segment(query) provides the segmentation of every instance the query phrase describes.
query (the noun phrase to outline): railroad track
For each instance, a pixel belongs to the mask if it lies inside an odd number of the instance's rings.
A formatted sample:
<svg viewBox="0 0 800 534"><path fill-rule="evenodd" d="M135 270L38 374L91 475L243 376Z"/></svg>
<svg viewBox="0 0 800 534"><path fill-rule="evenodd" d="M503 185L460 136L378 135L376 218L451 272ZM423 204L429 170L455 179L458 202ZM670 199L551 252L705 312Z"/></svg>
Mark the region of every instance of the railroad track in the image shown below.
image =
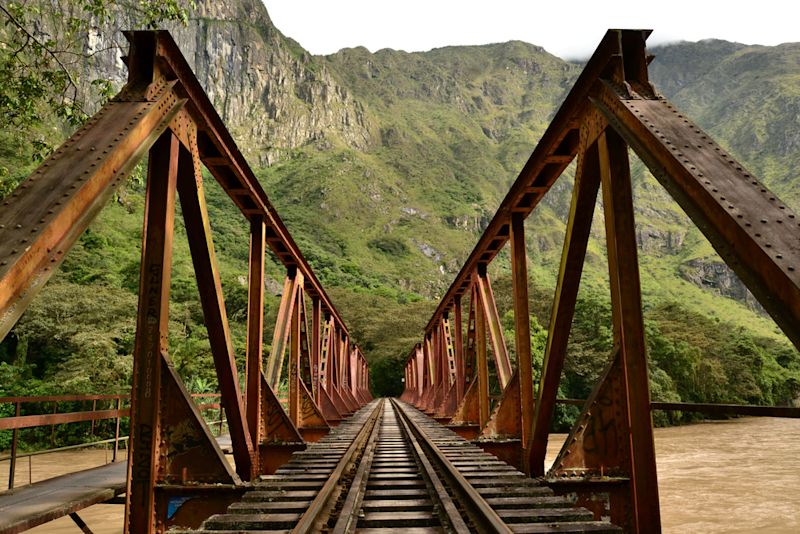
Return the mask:
<svg viewBox="0 0 800 534"><path fill-rule="evenodd" d="M232 504L225 514L211 516L196 534L270 533L285 532L301 533L316 532L377 534L394 532L414 534L450 532L524 533L622 533L621 529L608 523L592 521L592 513L563 497L555 496L550 489L468 442L405 403L381 399L368 404L319 442L298 453L274 475L262 477L240 502Z"/></svg>

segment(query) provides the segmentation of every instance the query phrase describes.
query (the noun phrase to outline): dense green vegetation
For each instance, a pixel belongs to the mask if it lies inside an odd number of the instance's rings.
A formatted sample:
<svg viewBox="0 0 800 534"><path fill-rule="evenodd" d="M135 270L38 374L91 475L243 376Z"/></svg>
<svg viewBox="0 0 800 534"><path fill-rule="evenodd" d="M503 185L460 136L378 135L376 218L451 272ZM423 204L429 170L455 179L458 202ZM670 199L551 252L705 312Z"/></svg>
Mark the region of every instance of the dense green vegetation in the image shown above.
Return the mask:
<svg viewBox="0 0 800 534"><path fill-rule="evenodd" d="M437 303L474 244L581 68L520 41L479 47L451 47L420 53L348 49L327 57L307 57L295 42L279 39L314 72L324 66L362 105L375 137L367 150L352 149L334 131L311 143L285 151L283 160L255 171L286 224L333 299L370 362L373 392L380 395L397 395L401 389L402 366ZM788 404L800 397L800 356L723 266L707 242L638 161L632 161L652 393L657 400L770 404ZM117 392L129 388L143 208L143 184L134 179L72 248L63 266L0 346L0 395ZM658 48L652 74L658 86L791 203L797 201L798 129L800 50L796 45L766 48L711 41ZM588 252L561 392L564 397L585 398L611 354L611 336L603 226L598 212ZM527 221L531 279L531 323L535 373L539 372L571 190L569 171ZM176 225L169 350L178 370L193 392L217 389L184 231ZM242 370L246 306L247 228L237 210L208 177L208 202L234 342ZM6 116L0 128L0 195L5 195L32 170L44 149L62 139L72 126L44 93L30 100L33 111L21 131ZM514 344L507 255L501 254L491 269L511 352ZM283 274L277 262L268 260L267 325L274 321ZM8 48L0 48L0 65L15 74ZM572 412L563 408L556 423L563 429ZM18 86L0 85L0 96L20 91Z"/></svg>

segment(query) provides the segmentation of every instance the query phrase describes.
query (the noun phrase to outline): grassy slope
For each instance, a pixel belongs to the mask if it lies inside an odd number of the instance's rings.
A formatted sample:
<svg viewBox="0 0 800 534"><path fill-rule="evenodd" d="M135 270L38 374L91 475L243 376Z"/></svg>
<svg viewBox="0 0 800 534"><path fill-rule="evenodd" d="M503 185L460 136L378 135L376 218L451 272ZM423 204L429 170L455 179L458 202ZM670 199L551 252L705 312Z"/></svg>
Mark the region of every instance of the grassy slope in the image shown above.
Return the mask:
<svg viewBox="0 0 800 534"><path fill-rule="evenodd" d="M429 315L435 302L411 302L439 296L449 285L580 69L525 43L514 42L481 47L452 47L414 54L386 50L371 54L363 49L349 49L321 59L364 106L382 141L364 153L346 148L334 138L296 150L286 161L257 172L279 211L325 285L341 287L331 292L372 359L402 358ZM654 64L654 79L675 102L729 147L791 202L797 196L792 173L799 152L791 136L799 136L796 121L775 132L768 119L791 121L797 101L798 51L796 46L751 49L724 43L664 47L664 67ZM757 334L781 338L772 322L743 305L696 286L678 276L680 267L691 258L714 260L714 251L638 162L634 162L637 221L642 230L683 236L683 247L646 249L641 258L643 291L646 307L674 300L705 316L720 317ZM91 292L119 286L134 292L130 277L138 263L141 213L141 195L133 190L126 206L111 204L71 253L58 283L77 283L73 290ZM237 348L243 346L241 277L246 275L246 233L234 209L210 186L209 202ZM546 293L554 286L570 193L568 176L552 191L528 221L532 282ZM185 242L178 238L173 288L178 304L173 339L188 374L199 373L208 355L196 344L203 340ZM596 216L583 285L593 292L605 291L606 269L601 218ZM758 145L741 136L744 119L759 124L768 135ZM18 169L19 156L0 155L9 166ZM494 270L501 277L508 268L502 254ZM268 271L280 281L281 271L273 262Z"/></svg>

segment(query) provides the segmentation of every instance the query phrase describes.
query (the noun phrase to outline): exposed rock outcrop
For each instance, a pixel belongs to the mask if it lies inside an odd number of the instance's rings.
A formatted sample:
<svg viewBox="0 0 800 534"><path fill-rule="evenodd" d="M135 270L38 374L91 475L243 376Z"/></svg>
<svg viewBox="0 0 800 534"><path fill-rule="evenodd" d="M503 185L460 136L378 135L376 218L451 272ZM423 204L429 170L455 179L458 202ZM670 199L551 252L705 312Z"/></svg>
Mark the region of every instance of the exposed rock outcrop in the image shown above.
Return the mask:
<svg viewBox="0 0 800 534"><path fill-rule="evenodd" d="M210 0L199 0L187 26L172 25L169 29L208 95L245 154L255 163L264 165L273 163L291 149L313 142L329 142L332 136L351 148L366 149L372 142L372 133L364 107L343 87L336 82L326 66L276 29L261 0L239 0L235 2L217 2ZM121 13L113 22L96 28L87 44L89 52L108 50L97 54L89 68L93 77L103 76L122 82L126 72L120 58L126 47L118 29L136 26L131 14Z"/></svg>

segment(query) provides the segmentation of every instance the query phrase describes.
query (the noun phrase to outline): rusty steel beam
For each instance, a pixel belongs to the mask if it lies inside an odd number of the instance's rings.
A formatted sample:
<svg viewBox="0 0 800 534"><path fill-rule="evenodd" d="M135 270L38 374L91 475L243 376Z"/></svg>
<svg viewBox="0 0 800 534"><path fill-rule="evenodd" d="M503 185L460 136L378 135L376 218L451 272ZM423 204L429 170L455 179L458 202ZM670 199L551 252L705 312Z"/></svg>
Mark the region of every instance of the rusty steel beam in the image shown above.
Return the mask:
<svg viewBox="0 0 800 534"><path fill-rule="evenodd" d="M554 299L536 404L531 439L527 447L531 473L536 476L543 476L546 451L558 388L562 372L585 258L600 181L599 162L596 143L592 143L587 149L579 155L558 278Z"/></svg>
<svg viewBox="0 0 800 534"><path fill-rule="evenodd" d="M459 405L464 396L466 386L465 379L465 367L464 356L463 333L462 301L461 296L454 297L453 314L453 341L455 352L456 371L455 375L456 387L456 405Z"/></svg>
<svg viewBox="0 0 800 534"><path fill-rule="evenodd" d="M255 451L248 426L240 389L234 351L230 334L218 267L215 254L206 204L202 176L197 155L181 148L178 180L177 186L198 289L216 373L231 435L234 458L238 475L247 481L256 474L254 469Z"/></svg>
<svg viewBox="0 0 800 534"><path fill-rule="evenodd" d="M323 313L321 300L316 297L312 299L311 356L312 391L315 402L320 403L320 390L322 386L322 377L323 371L321 366L322 338L322 321Z"/></svg>
<svg viewBox="0 0 800 534"><path fill-rule="evenodd" d="M252 443L256 446L261 440L261 423L260 419L261 405L261 378L263 366L263 333L264 311L264 273L265 251L265 224L262 217L252 216L250 223L250 249L248 279L248 304L246 354L246 415Z"/></svg>
<svg viewBox="0 0 800 534"><path fill-rule="evenodd" d="M482 316L490 339L497 377L501 389L505 389L511 378L512 370L508 351L503 334L503 330L491 284L485 267L481 263L474 277L474 283L477 289L478 302L483 312Z"/></svg>
<svg viewBox="0 0 800 534"><path fill-rule="evenodd" d="M515 328L515 344L517 359L517 372L519 379L520 403L519 407L521 435L521 446L524 451L528 445L534 417L533 390L532 358L531 351L527 259L525 243L524 214L514 213L511 217L511 226L510 230L513 297ZM527 460L523 460L528 472Z"/></svg>
<svg viewBox="0 0 800 534"><path fill-rule="evenodd" d="M660 515L654 444L651 418L649 384L642 312L632 192L627 145L615 132L608 130L598 138L598 148L606 230L612 309L614 320L615 345L620 346L620 355L624 368L631 444L633 505L638 532L660 532Z"/></svg>
<svg viewBox="0 0 800 534"><path fill-rule="evenodd" d="M179 141L171 131L163 134L150 151L146 194L137 326L134 350L133 385L132 392L131 449L128 462L128 482L125 533L150 534L156 532L154 488L157 482L159 452L162 356L167 352L169 301L175 200L178 169Z"/></svg>
<svg viewBox="0 0 800 534"><path fill-rule="evenodd" d="M289 343L288 380L288 410L289 418L295 426L299 426L300 418L300 393L301 327L303 300L303 275L299 272L295 274L295 281L297 285L297 290L292 297L295 301L290 314Z"/></svg>
<svg viewBox="0 0 800 534"><path fill-rule="evenodd" d="M136 31L125 33L129 40L143 50L150 50L179 83L181 90L189 99L187 110L202 133L200 140L200 156L210 171L246 217L258 215L264 218L268 228L267 243L279 259L287 268L296 267L304 276L306 292L313 297L319 297L326 312L334 316L342 329L347 333L347 329L337 310L272 205L255 175L247 163L214 107L168 31Z"/></svg>
<svg viewBox="0 0 800 534"><path fill-rule="evenodd" d="M150 102L111 101L78 131L57 149L3 201L0 211L0 339L4 339L33 298L57 269L71 246L94 219L137 163L166 129L170 121L186 102L167 87ZM119 128L120 123L126 125L126 131Z"/></svg>
<svg viewBox="0 0 800 534"><path fill-rule="evenodd" d="M472 292L472 296L471 300L475 300L476 304L474 308L475 318L475 342L477 385L478 405L478 420L480 428L483 428L489 419L490 415L489 396L489 382L487 353L486 330L486 321L484 309L477 301L477 296L478 290L476 286Z"/></svg>
<svg viewBox="0 0 800 534"><path fill-rule="evenodd" d="M266 368L266 376L267 382L273 389L277 389L280 380L285 353L291 326L291 318L296 302L296 295L298 291L297 270L290 269L285 279L278 314L276 320L270 352Z"/></svg>
<svg viewBox="0 0 800 534"><path fill-rule="evenodd" d="M703 233L721 257L736 273L793 343L800 349L800 242L797 238L800 233L800 218L759 180L667 100L628 97L609 85L604 85L598 92L595 104Z"/></svg>

